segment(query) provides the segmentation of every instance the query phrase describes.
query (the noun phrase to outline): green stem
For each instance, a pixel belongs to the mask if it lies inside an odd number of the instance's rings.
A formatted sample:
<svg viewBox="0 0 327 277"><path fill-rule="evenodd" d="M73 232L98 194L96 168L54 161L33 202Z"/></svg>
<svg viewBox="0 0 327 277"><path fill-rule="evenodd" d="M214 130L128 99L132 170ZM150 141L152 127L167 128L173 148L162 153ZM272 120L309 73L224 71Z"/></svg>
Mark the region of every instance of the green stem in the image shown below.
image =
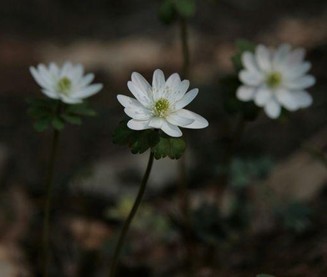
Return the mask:
<svg viewBox="0 0 327 277"><path fill-rule="evenodd" d="M125 240L126 235L129 229L131 223L141 203L146 187L147 182L150 174L154 158L154 155L152 151L150 153L148 162L146 170L142 180L140 186L138 193L132 208L124 224L117 243L114 253L113 258L110 269L110 277L114 277L118 262L120 253Z"/></svg>
<svg viewBox="0 0 327 277"><path fill-rule="evenodd" d="M49 239L50 221L51 199L51 195L53 187L53 182L54 168L57 152L59 137L59 130L54 129L53 133L51 149L48 167L47 171L46 186L47 191L46 200L44 211L45 215L44 214L43 229L43 276L46 277L48 276L49 254Z"/></svg>

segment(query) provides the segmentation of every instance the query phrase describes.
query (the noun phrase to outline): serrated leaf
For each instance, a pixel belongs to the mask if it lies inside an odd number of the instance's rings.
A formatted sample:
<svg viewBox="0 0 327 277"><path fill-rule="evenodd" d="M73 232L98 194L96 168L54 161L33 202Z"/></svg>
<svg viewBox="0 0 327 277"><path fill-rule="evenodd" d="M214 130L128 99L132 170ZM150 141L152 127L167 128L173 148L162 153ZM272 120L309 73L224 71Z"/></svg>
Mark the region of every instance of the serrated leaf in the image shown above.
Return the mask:
<svg viewBox="0 0 327 277"><path fill-rule="evenodd" d="M34 128L37 132L41 132L45 130L50 126L51 120L51 119L47 118L49 119L40 119L34 122L33 126Z"/></svg>
<svg viewBox="0 0 327 277"><path fill-rule="evenodd" d="M167 136L160 135L160 140L152 149L155 159L158 159L163 158L168 156L169 158L174 159L179 159L183 154L186 148L186 144L183 138L165 137Z"/></svg>
<svg viewBox="0 0 327 277"><path fill-rule="evenodd" d="M80 117L76 115L64 114L63 113L62 117L65 121L71 124L77 125L81 125L82 121Z"/></svg>
<svg viewBox="0 0 327 277"><path fill-rule="evenodd" d="M62 130L64 127L64 122L58 117L54 117L51 122L53 128L57 130Z"/></svg>
<svg viewBox="0 0 327 277"><path fill-rule="evenodd" d="M113 143L121 145L127 145L131 150L132 154L140 153L144 152L155 145L159 142L159 135L157 131L153 130L146 130L138 131L129 129L127 125L127 120L122 120L116 129L113 134Z"/></svg>

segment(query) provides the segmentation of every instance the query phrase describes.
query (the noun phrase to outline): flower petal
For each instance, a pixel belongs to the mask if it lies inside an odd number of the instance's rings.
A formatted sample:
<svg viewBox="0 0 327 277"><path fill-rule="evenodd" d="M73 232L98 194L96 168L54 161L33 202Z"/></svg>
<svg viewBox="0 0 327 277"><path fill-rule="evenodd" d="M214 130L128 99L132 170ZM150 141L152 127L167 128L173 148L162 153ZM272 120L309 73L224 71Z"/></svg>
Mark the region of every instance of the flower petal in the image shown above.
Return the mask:
<svg viewBox="0 0 327 277"><path fill-rule="evenodd" d="M288 69L283 70L285 71L284 74L287 79L292 80L300 77L306 73L311 67L311 63L307 62L305 62L296 66L291 69L291 68L287 70Z"/></svg>
<svg viewBox="0 0 327 277"><path fill-rule="evenodd" d="M265 105L264 109L268 117L275 119L280 115L281 109L280 105L277 101L272 98L271 101L270 101Z"/></svg>
<svg viewBox="0 0 327 277"><path fill-rule="evenodd" d="M170 76L169 77L166 82L166 86L174 90L176 90L176 89L180 83L181 81L180 77L178 73L175 73Z"/></svg>
<svg viewBox="0 0 327 277"><path fill-rule="evenodd" d="M207 127L209 124L207 120L203 117L198 114L195 113L185 109L178 110L180 111L174 112L179 115L178 116L194 120L192 123L182 127L193 129L201 129Z"/></svg>
<svg viewBox="0 0 327 277"><path fill-rule="evenodd" d="M42 77L40 73L33 67L30 67L30 72L37 83L43 88L47 88L49 87L47 83Z"/></svg>
<svg viewBox="0 0 327 277"><path fill-rule="evenodd" d="M297 103L299 107L300 108L306 108L310 106L312 104L313 100L311 94L305 91L297 91L295 92L291 92L293 95L294 99Z"/></svg>
<svg viewBox="0 0 327 277"><path fill-rule="evenodd" d="M148 124L150 122L147 120L138 120L132 119L128 121L127 125L130 129L135 130L141 130L148 129L150 128Z"/></svg>
<svg viewBox="0 0 327 277"><path fill-rule="evenodd" d="M101 84L94 84L89 86L88 86L83 89L80 90L72 93L70 96L72 98L82 98L80 99L86 98L95 94L100 91L103 87L103 85Z"/></svg>
<svg viewBox="0 0 327 277"><path fill-rule="evenodd" d="M141 106L137 108L134 108L136 107L130 108L129 107L124 109L124 112L130 117L137 120L149 120L152 115L150 111L146 109L142 106Z"/></svg>
<svg viewBox="0 0 327 277"><path fill-rule="evenodd" d="M180 129L176 126L169 123L170 122L163 121L163 123L161 129L163 131L168 135L172 137L178 137L182 136L182 133Z"/></svg>
<svg viewBox="0 0 327 277"><path fill-rule="evenodd" d="M94 78L94 74L92 73L90 73L86 75L82 78L78 84L79 87L83 87L88 85L92 82Z"/></svg>
<svg viewBox="0 0 327 277"><path fill-rule="evenodd" d="M244 86L244 85L239 87L236 93L238 99L242 101L249 101L253 99L255 94L256 88L248 86Z"/></svg>
<svg viewBox="0 0 327 277"><path fill-rule="evenodd" d="M272 91L269 89L265 87L262 87L258 89L255 95L254 100L257 106L261 107L265 106L268 101L269 101L272 96Z"/></svg>
<svg viewBox="0 0 327 277"><path fill-rule="evenodd" d="M283 89L277 89L275 93L277 100L281 103L283 107L290 111L294 111L298 109L299 107L298 103L295 98L294 95L287 90Z"/></svg>
<svg viewBox="0 0 327 277"><path fill-rule="evenodd" d="M75 104L82 103L82 100L79 98L72 98L67 96L63 94L59 94L59 96L62 102L66 103L67 104Z"/></svg>
<svg viewBox="0 0 327 277"><path fill-rule="evenodd" d="M54 91L47 89L42 89L41 91L47 96L50 98L55 99L59 99L58 93L57 95Z"/></svg>
<svg viewBox="0 0 327 277"><path fill-rule="evenodd" d="M197 88L195 89L193 89L184 95L182 99L175 103L175 110L178 110L183 108L189 104L189 103L193 101L193 100L197 95L199 91Z"/></svg>
<svg viewBox="0 0 327 277"><path fill-rule="evenodd" d="M167 121L172 124L177 126L186 127L195 121L193 118L188 118L183 116L179 114L179 111L172 113L168 116L166 118Z"/></svg>
<svg viewBox="0 0 327 277"><path fill-rule="evenodd" d="M254 73L255 73L259 74L259 70L254 57L253 53L249 52L244 52L242 55L242 62L245 68L250 71Z"/></svg>
<svg viewBox="0 0 327 277"><path fill-rule="evenodd" d="M153 128L160 129L161 129L162 126L164 122L165 121L161 118L157 117L153 117L149 122L149 126Z"/></svg>
<svg viewBox="0 0 327 277"><path fill-rule="evenodd" d="M267 72L271 70L271 55L270 50L266 47L262 45L258 45L256 48L255 53L256 58L259 68L264 71Z"/></svg>
<svg viewBox="0 0 327 277"><path fill-rule="evenodd" d="M159 69L156 69L153 74L152 85L153 90L160 90L163 86L164 88L165 82L165 77L163 71Z"/></svg>
<svg viewBox="0 0 327 277"><path fill-rule="evenodd" d="M256 86L260 85L263 81L264 80L263 75L259 74L257 74L253 72L246 70L241 70L239 74L239 77L240 79L245 85Z"/></svg>
<svg viewBox="0 0 327 277"><path fill-rule="evenodd" d="M310 75L306 75L306 76L298 78L293 80L289 80L285 81L285 84L286 88L293 90L301 90L310 87L315 84L315 79L314 77Z"/></svg>
<svg viewBox="0 0 327 277"><path fill-rule="evenodd" d="M151 101L147 93L142 90L131 81L128 81L128 87L130 91L141 104L147 107L151 105Z"/></svg>
<svg viewBox="0 0 327 277"><path fill-rule="evenodd" d="M285 64L287 55L288 55L291 48L292 47L288 44L281 44L277 49L273 55L273 60L272 62L274 70L281 70L281 69L284 65Z"/></svg>
<svg viewBox="0 0 327 277"><path fill-rule="evenodd" d="M151 86L150 85L144 77L140 74L136 72L133 72L131 76L131 79L132 81L135 85L140 90L146 95L149 96L149 94L152 90Z"/></svg>

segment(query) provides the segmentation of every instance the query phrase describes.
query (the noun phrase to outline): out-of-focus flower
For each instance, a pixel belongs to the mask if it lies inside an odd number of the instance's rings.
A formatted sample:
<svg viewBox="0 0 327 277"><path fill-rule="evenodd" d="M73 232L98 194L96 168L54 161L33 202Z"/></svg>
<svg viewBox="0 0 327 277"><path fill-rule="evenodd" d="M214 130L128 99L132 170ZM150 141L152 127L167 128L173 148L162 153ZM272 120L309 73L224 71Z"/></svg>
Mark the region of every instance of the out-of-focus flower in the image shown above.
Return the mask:
<svg viewBox="0 0 327 277"><path fill-rule="evenodd" d="M75 65L69 62L65 62L61 68L54 63L50 63L48 67L43 64L39 64L36 68L34 67L30 67L30 71L35 80L41 87L44 94L49 97L53 99L58 99L67 104L72 104L81 103L83 99L93 95L100 91L103 87L102 84L94 84L90 85L94 78L94 74L90 73L84 76L84 70L83 66L79 64Z"/></svg>
<svg viewBox="0 0 327 277"><path fill-rule="evenodd" d="M305 90L315 84L315 78L307 73L311 66L309 62L304 61L305 50L300 48L292 50L289 44L282 44L276 49L271 49L259 44L255 49L255 53L245 52L242 55L242 63L245 68L239 72L239 77L243 85L238 88L237 93L238 100L247 101L253 100L258 107L263 107L267 115L271 118L276 118L280 116L282 106L289 111L293 111L310 106L312 103L312 96Z"/></svg>
<svg viewBox="0 0 327 277"><path fill-rule="evenodd" d="M198 89L193 89L187 92L190 84L188 80L181 81L180 77L177 73L173 74L166 80L162 71L158 69L153 74L152 86L145 80L143 76L138 73L134 72L128 84L129 89L136 99L123 95L118 95L117 99L125 108L124 110L127 115L132 118L127 124L129 128L134 130L155 129L160 129L171 137L181 137L182 133L179 127L198 129L204 128L208 126L208 121L200 115L183 108L189 104L198 94Z"/></svg>

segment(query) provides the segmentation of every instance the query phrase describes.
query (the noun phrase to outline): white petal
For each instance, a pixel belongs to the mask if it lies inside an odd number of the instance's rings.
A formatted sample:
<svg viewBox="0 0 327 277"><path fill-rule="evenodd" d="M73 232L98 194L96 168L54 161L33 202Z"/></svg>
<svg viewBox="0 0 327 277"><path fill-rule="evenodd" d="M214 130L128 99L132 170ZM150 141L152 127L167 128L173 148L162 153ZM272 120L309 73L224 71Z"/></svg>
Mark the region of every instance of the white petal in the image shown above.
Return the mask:
<svg viewBox="0 0 327 277"><path fill-rule="evenodd" d="M281 44L278 48L273 55L273 66L274 70L280 70L283 66L285 64L287 55L288 55L291 48L289 44Z"/></svg>
<svg viewBox="0 0 327 277"><path fill-rule="evenodd" d="M285 77L290 80L298 78L305 74L311 67L311 63L307 62L304 62L292 68L286 69L288 68L285 68L284 73Z"/></svg>
<svg viewBox="0 0 327 277"><path fill-rule="evenodd" d="M282 105L285 108L290 111L294 111L298 109L299 107L298 103L295 99L294 95L290 92L287 90L283 89L280 89L276 90L275 94L278 100Z"/></svg>
<svg viewBox="0 0 327 277"><path fill-rule="evenodd" d="M172 137L178 137L182 136L182 132L181 131L177 126L173 125L168 122L164 121L162 126L161 129L163 131L168 135Z"/></svg>
<svg viewBox="0 0 327 277"><path fill-rule="evenodd" d="M120 103L123 106L128 108L132 108L137 107L135 108L142 107L143 107L143 105L135 99L124 95L117 95L117 99Z"/></svg>
<svg viewBox="0 0 327 277"><path fill-rule="evenodd" d="M182 116L178 113L179 111L172 113L168 116L166 118L167 121L172 124L177 126L186 127L195 121L193 118L189 118Z"/></svg>
<svg viewBox="0 0 327 277"><path fill-rule="evenodd" d="M77 85L80 87L83 87L88 85L92 82L94 78L94 74L92 73L88 73L90 74L85 75L80 81Z"/></svg>
<svg viewBox="0 0 327 277"><path fill-rule="evenodd" d="M174 113L178 114L181 118L182 117L194 120L192 123L186 126L184 126L182 127L193 129L201 129L207 127L209 124L207 120L203 117L198 114L195 113L185 109L182 109Z"/></svg>
<svg viewBox="0 0 327 277"><path fill-rule="evenodd" d="M298 48L294 50L289 54L287 61L288 65L296 65L302 62L304 62L303 61L305 54L305 50L302 48Z"/></svg>
<svg viewBox="0 0 327 277"><path fill-rule="evenodd" d="M51 75L46 66L42 64L39 64L38 66L38 70L40 78L42 78L42 79L47 87L48 88L52 88L54 83Z"/></svg>
<svg viewBox="0 0 327 277"><path fill-rule="evenodd" d="M305 108L309 107L312 103L313 101L312 97L308 92L304 91L295 91L297 92L292 92L294 99L297 103L300 109L301 108Z"/></svg>
<svg viewBox="0 0 327 277"><path fill-rule="evenodd" d="M258 74L259 72L259 70L254 57L253 53L249 52L244 52L242 55L242 62L245 68L250 71Z"/></svg>
<svg viewBox="0 0 327 277"><path fill-rule="evenodd" d="M165 84L165 77L163 71L159 69L156 69L153 74L152 85L153 89L158 89L158 90L162 88Z"/></svg>
<svg viewBox="0 0 327 277"><path fill-rule="evenodd" d="M132 81L135 85L141 91L148 96L149 96L149 94L152 90L151 86L150 85L144 77L140 74L136 72L133 72L131 78Z"/></svg>
<svg viewBox="0 0 327 277"><path fill-rule="evenodd" d="M173 90L177 90L176 89L180 83L181 81L179 74L175 73L173 74L168 78L166 82L166 86L173 89Z"/></svg>
<svg viewBox="0 0 327 277"><path fill-rule="evenodd" d="M70 76L71 72L72 74L72 69L73 67L71 62L65 62L61 70L60 74L60 78L62 78L66 76Z"/></svg>
<svg viewBox="0 0 327 277"><path fill-rule="evenodd" d="M175 103L175 110L178 110L183 108L189 104L189 103L193 101L193 100L197 95L199 91L197 88L195 89L193 89L184 95L182 99Z"/></svg>
<svg viewBox="0 0 327 277"><path fill-rule="evenodd" d="M149 129L148 123L150 122L147 120L136 120L132 119L128 121L127 125L130 129L135 130L140 130Z"/></svg>
<svg viewBox="0 0 327 277"><path fill-rule="evenodd" d="M268 102L264 108L265 112L266 112L267 116L273 119L277 119L275 118L279 117L281 110L281 108L278 102L272 98L271 101Z"/></svg>
<svg viewBox="0 0 327 277"><path fill-rule="evenodd" d="M253 72L246 70L241 70L239 74L239 77L240 79L245 85L256 86L260 85L263 81L263 77L261 74L257 74Z"/></svg>
<svg viewBox="0 0 327 277"><path fill-rule="evenodd" d="M76 64L78 65L75 65L73 69L72 76L73 81L78 82L80 81L83 76L84 70L83 66L80 64Z"/></svg>
<svg viewBox="0 0 327 277"><path fill-rule="evenodd" d="M140 103L145 106L150 106L152 101L150 99L147 93L142 90L131 81L130 80L127 84L129 89L131 92Z"/></svg>
<svg viewBox="0 0 327 277"><path fill-rule="evenodd" d="M244 86L244 85L239 87L236 93L238 99L242 101L249 101L253 99L255 94L256 88L248 86Z"/></svg>
<svg viewBox="0 0 327 277"><path fill-rule="evenodd" d="M35 80L40 86L44 88L48 88L50 86L48 86L46 81L40 76L40 73L33 67L31 67L29 68L32 75Z"/></svg>
<svg viewBox="0 0 327 277"><path fill-rule="evenodd" d="M160 129L161 129L162 126L164 122L165 121L161 118L157 117L153 117L149 122L149 126L153 128Z"/></svg>
<svg viewBox="0 0 327 277"><path fill-rule="evenodd" d="M258 65L260 69L266 72L270 71L271 69L271 55L270 50L266 47L262 45L260 45L256 47L255 54Z"/></svg>
<svg viewBox="0 0 327 277"><path fill-rule="evenodd" d="M265 106L268 101L269 101L272 96L272 91L269 89L265 87L262 87L258 89L255 95L254 100L257 106L261 107Z"/></svg>
<svg viewBox="0 0 327 277"><path fill-rule="evenodd" d="M69 104L75 104L82 103L82 100L78 98L72 98L67 96L63 94L59 94L59 96L62 101L63 102Z"/></svg>
<svg viewBox="0 0 327 277"><path fill-rule="evenodd" d="M47 96L53 99L59 99L58 93L57 95L54 91L47 89L42 89L42 92Z"/></svg>
<svg viewBox="0 0 327 277"><path fill-rule="evenodd" d="M51 75L54 79L58 79L59 77L59 73L60 71L58 67L55 63L50 63L49 68L50 73Z"/></svg>
<svg viewBox="0 0 327 277"><path fill-rule="evenodd" d="M150 119L152 115L151 112L143 107L138 107L140 108L125 108L124 111L128 116L134 119L139 120L148 120Z"/></svg>
<svg viewBox="0 0 327 277"><path fill-rule="evenodd" d="M91 96L95 94L100 91L103 87L103 85L101 84L94 84L89 86L88 86L83 89L80 90L76 92L73 92L70 96L73 98L86 98Z"/></svg>
<svg viewBox="0 0 327 277"><path fill-rule="evenodd" d="M306 75L306 76L298 78L299 79L289 80L285 81L285 86L289 89L296 90L300 90L305 89L309 87L310 87L315 84L315 79L314 77L310 75Z"/></svg>

